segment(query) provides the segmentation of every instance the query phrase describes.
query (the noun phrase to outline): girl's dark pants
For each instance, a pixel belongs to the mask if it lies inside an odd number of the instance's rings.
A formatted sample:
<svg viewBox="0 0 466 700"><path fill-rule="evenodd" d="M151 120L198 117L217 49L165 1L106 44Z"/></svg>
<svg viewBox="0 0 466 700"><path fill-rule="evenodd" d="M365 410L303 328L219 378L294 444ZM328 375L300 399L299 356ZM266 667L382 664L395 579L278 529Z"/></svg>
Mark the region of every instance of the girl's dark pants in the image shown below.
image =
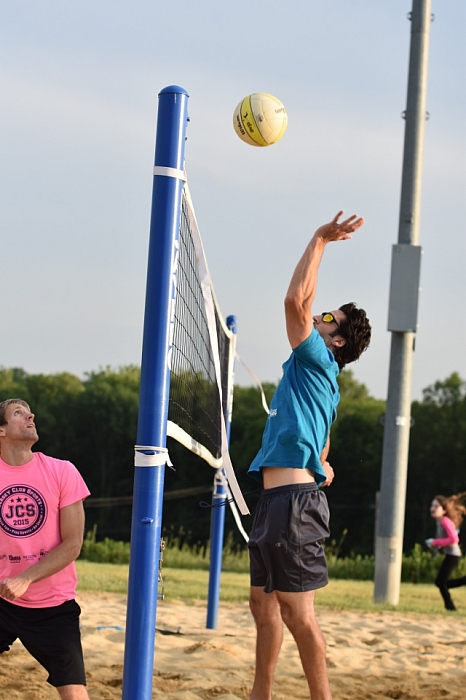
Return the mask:
<svg viewBox="0 0 466 700"><path fill-rule="evenodd" d="M455 587L453 581L449 582L448 580L453 571L458 565L460 560L460 556L446 554L442 563L437 576L435 580L435 584L439 589L445 604L445 608L448 610L456 610L456 609L449 592L449 587Z"/></svg>

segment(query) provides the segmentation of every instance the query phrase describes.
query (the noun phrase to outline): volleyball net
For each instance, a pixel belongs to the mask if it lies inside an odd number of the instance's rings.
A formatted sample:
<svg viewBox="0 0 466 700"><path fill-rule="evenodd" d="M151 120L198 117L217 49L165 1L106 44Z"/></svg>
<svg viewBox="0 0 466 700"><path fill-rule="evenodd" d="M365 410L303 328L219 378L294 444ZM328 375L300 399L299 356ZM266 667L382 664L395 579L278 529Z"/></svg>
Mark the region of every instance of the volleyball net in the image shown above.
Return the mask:
<svg viewBox="0 0 466 700"><path fill-rule="evenodd" d="M183 188L178 248L176 294L174 307L173 336L169 355L170 383L167 434L203 459L213 468L223 468L234 498L242 513L246 514L248 510L238 485L229 456L227 430L231 415L233 392L233 376L236 336L227 325L217 303L210 276L188 186L186 182ZM234 507L233 514L238 524Z"/></svg>
<svg viewBox="0 0 466 700"><path fill-rule="evenodd" d="M215 329L209 329L200 270L197 262L199 246L197 225L193 228L191 224L195 218L186 184L182 200L178 258L177 289L175 304L173 336L170 360L170 389L167 433L216 468L222 466L222 438L221 423L228 410L229 370L231 353L233 349L233 334L228 328L214 300ZM219 363L221 394L219 388L211 336L217 347Z"/></svg>

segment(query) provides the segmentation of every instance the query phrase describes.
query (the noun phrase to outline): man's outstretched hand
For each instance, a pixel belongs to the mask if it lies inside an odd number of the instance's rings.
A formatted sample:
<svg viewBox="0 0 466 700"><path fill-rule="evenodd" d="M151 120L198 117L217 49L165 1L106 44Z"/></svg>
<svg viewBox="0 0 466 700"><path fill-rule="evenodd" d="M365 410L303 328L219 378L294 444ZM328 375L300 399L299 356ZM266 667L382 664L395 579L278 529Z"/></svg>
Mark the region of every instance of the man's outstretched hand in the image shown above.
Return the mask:
<svg viewBox="0 0 466 700"><path fill-rule="evenodd" d="M344 211L339 211L332 221L319 227L315 233L315 237L320 239L326 243L334 241L346 240L352 238L351 234L358 229L364 224L364 218L354 215L341 222L337 220L343 215Z"/></svg>

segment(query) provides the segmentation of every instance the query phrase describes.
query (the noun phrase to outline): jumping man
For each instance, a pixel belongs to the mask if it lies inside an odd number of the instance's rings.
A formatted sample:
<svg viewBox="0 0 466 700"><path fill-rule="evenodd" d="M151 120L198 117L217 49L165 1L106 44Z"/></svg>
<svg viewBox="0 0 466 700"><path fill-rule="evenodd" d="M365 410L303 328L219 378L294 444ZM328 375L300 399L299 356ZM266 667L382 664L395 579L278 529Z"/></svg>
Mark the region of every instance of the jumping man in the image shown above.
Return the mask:
<svg viewBox="0 0 466 700"><path fill-rule="evenodd" d="M285 300L286 329L292 352L283 366L283 375L272 400L260 450L250 466L249 473L264 485L257 509L249 542L251 583L250 606L257 628L256 662L255 677L250 700L271 700L274 671L282 642L284 621L296 641L312 700L331 700L326 664L325 642L315 616L314 607L315 590L328 584L327 567L322 544L329 534L329 515L326 497L319 487L331 485L334 471L326 460L330 444L329 434L339 400L337 377L346 364L356 360L369 345L371 330L365 311L350 303L332 311L314 315L312 307L316 293L318 270L327 243L350 239L352 233L363 225L364 219L353 216L339 223L341 210L331 222L318 228L308 245L293 274Z"/></svg>

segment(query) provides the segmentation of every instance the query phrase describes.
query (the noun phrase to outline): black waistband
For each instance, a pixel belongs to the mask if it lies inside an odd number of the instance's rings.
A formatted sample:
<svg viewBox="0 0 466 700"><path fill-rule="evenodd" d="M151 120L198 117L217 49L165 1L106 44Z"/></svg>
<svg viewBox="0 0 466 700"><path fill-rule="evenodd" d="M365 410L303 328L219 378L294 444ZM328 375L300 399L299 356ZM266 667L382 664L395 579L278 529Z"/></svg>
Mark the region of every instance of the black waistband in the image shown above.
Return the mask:
<svg viewBox="0 0 466 700"><path fill-rule="evenodd" d="M298 483L288 484L268 489L262 489L261 496L266 496L284 492L302 492L318 490L318 486L316 482L307 482L303 483Z"/></svg>

